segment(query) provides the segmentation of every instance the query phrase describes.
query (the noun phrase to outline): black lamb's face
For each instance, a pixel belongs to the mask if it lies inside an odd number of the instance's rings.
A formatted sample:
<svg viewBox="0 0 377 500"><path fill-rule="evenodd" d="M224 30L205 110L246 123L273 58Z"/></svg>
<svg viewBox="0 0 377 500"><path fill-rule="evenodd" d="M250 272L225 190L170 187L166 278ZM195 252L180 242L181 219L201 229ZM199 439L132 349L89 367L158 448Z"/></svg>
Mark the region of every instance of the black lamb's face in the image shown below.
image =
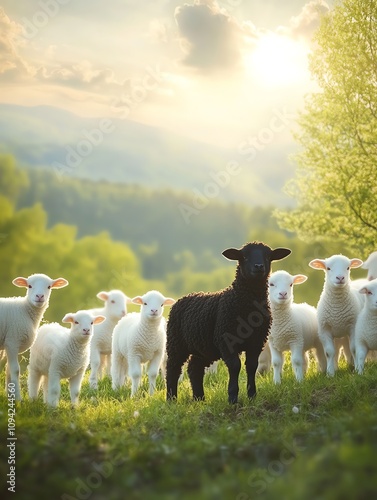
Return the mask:
<svg viewBox="0 0 377 500"><path fill-rule="evenodd" d="M247 279L262 280L266 279L270 273L271 267L271 262L274 260L281 260L290 254L291 250L284 248L271 249L270 247L262 243L253 242L255 243L249 243L238 249L231 248L224 251L222 255L231 260L237 260L239 264L240 272L243 278Z"/></svg>

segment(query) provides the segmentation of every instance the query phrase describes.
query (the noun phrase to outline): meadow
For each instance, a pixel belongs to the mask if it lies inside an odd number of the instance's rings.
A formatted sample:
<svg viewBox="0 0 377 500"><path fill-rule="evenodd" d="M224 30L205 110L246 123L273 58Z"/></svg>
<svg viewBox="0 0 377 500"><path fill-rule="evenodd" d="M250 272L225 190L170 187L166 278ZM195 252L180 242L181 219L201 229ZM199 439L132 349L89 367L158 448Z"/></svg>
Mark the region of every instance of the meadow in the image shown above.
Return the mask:
<svg viewBox="0 0 377 500"><path fill-rule="evenodd" d="M266 499L368 499L377 493L377 363L368 363L362 376L356 374L342 361L334 379L317 373L312 361L304 382L300 384L294 379L288 357L284 366L283 379L281 386L273 385L272 373L257 376L257 397L252 401L247 400L245 370L240 371L240 404L230 406L227 401L227 370L221 363L217 374L207 374L205 380L206 402L192 401L187 374L179 388L178 401L166 404L164 382L159 376L157 390L151 398L148 394L146 376L138 395L131 400L129 384L116 393L111 388L111 380L105 377L100 383L98 393L89 387L87 372L82 388L79 407L71 408L67 383L63 381L61 400L57 409L48 409L40 399L32 403L28 400L26 390L26 372L21 377L24 401L16 404L15 421L16 448L15 453L15 495L8 491L9 456L7 418L8 401L4 389L5 375L3 370L0 377L1 479L1 498L85 500L147 499L226 499L233 500Z"/></svg>

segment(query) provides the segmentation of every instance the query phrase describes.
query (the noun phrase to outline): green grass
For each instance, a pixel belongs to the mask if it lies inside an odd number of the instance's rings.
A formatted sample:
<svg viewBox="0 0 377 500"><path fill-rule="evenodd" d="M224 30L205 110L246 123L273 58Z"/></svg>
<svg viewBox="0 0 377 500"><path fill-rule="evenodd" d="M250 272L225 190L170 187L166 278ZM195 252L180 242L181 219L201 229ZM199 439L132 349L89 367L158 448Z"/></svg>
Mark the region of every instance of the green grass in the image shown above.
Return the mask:
<svg viewBox="0 0 377 500"><path fill-rule="evenodd" d="M367 364L364 375L358 376L342 364L334 379L316 373L312 365L304 382L300 384L293 378L290 365L285 363L282 385L274 386L271 374L257 378L257 397L250 403L246 396L244 368L240 377L240 404L230 406L226 400L227 372L223 364L216 375L207 375L205 380L206 402L192 402L187 375L180 385L177 403L165 403L164 381L158 380L158 390L152 398L148 396L146 376L138 396L130 400L130 386L114 393L109 378L101 380L98 392L90 390L86 374L78 408L71 409L67 382L63 382L59 407L51 411L41 401L29 402L26 392L26 375L22 374L23 400L16 408L16 499L90 499L94 500L147 499L225 499L244 500L255 499L367 499L377 494L377 363ZM4 392L4 371L0 378L0 420L1 438L0 457L2 499L7 492L6 475L9 471L7 440L7 399Z"/></svg>

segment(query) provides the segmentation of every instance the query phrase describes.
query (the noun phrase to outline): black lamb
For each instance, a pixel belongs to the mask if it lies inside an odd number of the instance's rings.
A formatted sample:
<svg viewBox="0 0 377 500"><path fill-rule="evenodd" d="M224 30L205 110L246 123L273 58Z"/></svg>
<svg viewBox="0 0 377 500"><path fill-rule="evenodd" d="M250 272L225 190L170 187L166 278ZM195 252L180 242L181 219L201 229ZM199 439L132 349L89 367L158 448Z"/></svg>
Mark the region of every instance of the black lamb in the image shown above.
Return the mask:
<svg viewBox="0 0 377 500"><path fill-rule="evenodd" d="M284 259L292 251L285 248L273 249L261 242L246 243L241 249L230 248L221 252L227 259L238 261L235 278L230 286L220 291L211 293L198 292L187 295L179 299L171 308L167 329L167 367L166 371L167 399L170 400L177 397L177 386L182 366L189 357L188 372L194 399L204 399L203 381L205 368L218 359L223 359L229 371L228 398L230 403L237 403L239 390L238 379L241 366L240 353L246 352L247 389L248 397L252 399L256 395L255 376L259 357L268 336L271 320L267 283L272 261Z"/></svg>

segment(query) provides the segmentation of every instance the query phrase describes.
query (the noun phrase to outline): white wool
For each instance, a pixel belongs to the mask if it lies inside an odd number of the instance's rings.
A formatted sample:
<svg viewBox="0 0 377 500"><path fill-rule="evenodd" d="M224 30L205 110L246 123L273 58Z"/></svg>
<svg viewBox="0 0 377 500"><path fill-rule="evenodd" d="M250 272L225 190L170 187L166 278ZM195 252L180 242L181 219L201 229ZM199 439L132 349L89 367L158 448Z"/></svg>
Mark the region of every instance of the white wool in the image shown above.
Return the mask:
<svg viewBox="0 0 377 500"><path fill-rule="evenodd" d="M24 352L30 348L35 340L38 328L43 315L49 304L49 300L52 289L65 287L69 282L63 278L52 279L43 274L33 274L27 278L19 277L13 280L14 285L27 288L26 297L0 298L0 350L1 354L0 358L4 357L3 351L6 351L7 362L6 390L9 383L14 384L15 392L15 399L21 400L19 377L20 370L18 360L18 354Z"/></svg>
<svg viewBox="0 0 377 500"><path fill-rule="evenodd" d="M377 279L374 279L365 286L361 288L359 292L365 296L365 304L357 319L355 327L354 344L355 367L357 372L361 374L363 372L365 360L367 355L370 350L377 350Z"/></svg>
<svg viewBox="0 0 377 500"><path fill-rule="evenodd" d="M165 352L166 338L166 319L162 316L164 305L172 305L175 301L170 298L165 298L160 292L153 290L132 299L133 303L141 305L141 313L131 313L120 320L114 329L113 335L111 364L112 386L114 391L123 385L127 374L132 378L131 397L137 390L140 382L142 371L142 364L148 363L149 393L153 394L155 387L155 381Z"/></svg>
<svg viewBox="0 0 377 500"><path fill-rule="evenodd" d="M98 385L98 379L103 373L105 366L107 367L107 374L110 375L110 370L112 342L112 336L114 328L120 319L127 314L127 304L131 303L131 299L125 295L121 290L112 290L108 292L102 291L97 294L97 297L105 303L104 307L89 310L91 313L105 316L105 320L102 324L95 325L91 342L90 353L90 364L91 370L89 382L92 388L97 389Z"/></svg>
<svg viewBox="0 0 377 500"><path fill-rule="evenodd" d="M361 266L363 262L359 259L350 259L342 255L335 255L326 259L315 259L308 264L313 268L325 270L325 280L323 290L320 297L317 308L319 329L319 336L324 348L327 360L327 375L333 376L337 367L337 361L335 356L336 350L334 343L334 339L344 338L342 342L345 355L348 363L352 363L352 358L348 344L350 340L352 346L355 325L357 317L363 305L363 298L351 285L350 274L350 270Z"/></svg>
<svg viewBox="0 0 377 500"><path fill-rule="evenodd" d="M268 341L268 339L260 355L259 356L258 361L257 372L261 374L267 373L270 369L271 365L271 353Z"/></svg>
<svg viewBox="0 0 377 500"><path fill-rule="evenodd" d="M297 304L293 303L293 285L305 282L307 278L305 275L292 275L284 271L277 271L270 276L269 285L272 319L270 334L268 339L271 352L271 357L274 373L274 383L280 383L283 363L283 352L291 350L291 362L297 380L302 381L307 365L306 352L313 349L317 358L318 368L322 371L326 369L326 360L321 343L318 336L318 330L317 313L315 308L305 303Z"/></svg>
<svg viewBox="0 0 377 500"><path fill-rule="evenodd" d="M86 311L66 314L62 321L71 323L70 329L64 327L57 323L44 324L40 327L37 338L30 351L29 370L28 379L29 397L34 400L37 396L43 378L44 401L50 406L56 407L59 401L61 379L69 379L71 398L72 404L77 404L83 376L89 363L90 343L93 332L93 326L104 321L104 316L95 316Z"/></svg>
<svg viewBox="0 0 377 500"><path fill-rule="evenodd" d="M367 279L370 281L376 279L377 279L377 251L371 253L361 267L368 270L368 274Z"/></svg>

